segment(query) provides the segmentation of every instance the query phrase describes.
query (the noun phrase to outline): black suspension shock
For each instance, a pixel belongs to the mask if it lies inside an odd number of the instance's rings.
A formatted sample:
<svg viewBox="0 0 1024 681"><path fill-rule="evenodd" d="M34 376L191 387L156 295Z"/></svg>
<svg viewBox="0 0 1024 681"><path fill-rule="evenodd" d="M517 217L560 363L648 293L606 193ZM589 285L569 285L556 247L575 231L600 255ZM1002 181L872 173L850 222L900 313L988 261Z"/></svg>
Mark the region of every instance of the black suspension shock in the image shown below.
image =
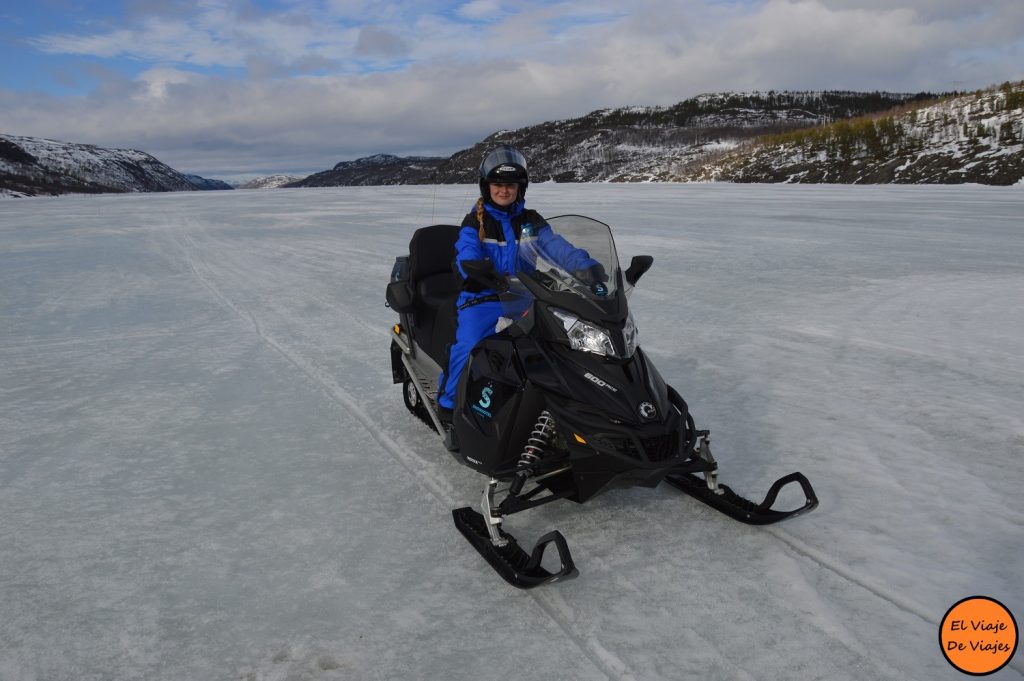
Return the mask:
<svg viewBox="0 0 1024 681"><path fill-rule="evenodd" d="M545 454L546 448L555 434L555 421L549 411L542 410L528 438L523 451L520 456L517 468L519 469L510 487L510 494L515 497L520 493L531 472L532 466L540 461Z"/></svg>

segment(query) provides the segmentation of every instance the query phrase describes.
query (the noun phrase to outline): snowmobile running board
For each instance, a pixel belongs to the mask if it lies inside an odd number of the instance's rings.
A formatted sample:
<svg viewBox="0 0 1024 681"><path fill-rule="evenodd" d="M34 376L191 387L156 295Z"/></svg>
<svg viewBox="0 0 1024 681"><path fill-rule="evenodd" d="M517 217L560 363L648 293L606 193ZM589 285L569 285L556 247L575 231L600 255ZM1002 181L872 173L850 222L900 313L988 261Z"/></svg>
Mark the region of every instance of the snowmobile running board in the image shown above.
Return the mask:
<svg viewBox="0 0 1024 681"><path fill-rule="evenodd" d="M671 473L664 478L666 482L695 498L736 520L751 525L769 525L810 511L818 505L818 500L809 480L801 473L795 472L778 480L773 484L762 502L758 505L739 495L726 485L714 483L717 490L711 488L707 480L692 473ZM806 496L806 501L804 505L794 510L786 511L775 510L771 508L782 488L793 482L798 483Z"/></svg>
<svg viewBox="0 0 1024 681"><path fill-rule="evenodd" d="M503 579L515 587L528 589L557 581L575 578L579 574L572 559L566 540L560 532L553 531L545 535L538 541L529 555L521 548L512 536L497 528L500 537L507 542L503 547L493 545L483 515L469 507L463 507L452 511L456 527L487 561ZM553 574L541 566L545 550L549 544L554 544L560 560L560 569Z"/></svg>

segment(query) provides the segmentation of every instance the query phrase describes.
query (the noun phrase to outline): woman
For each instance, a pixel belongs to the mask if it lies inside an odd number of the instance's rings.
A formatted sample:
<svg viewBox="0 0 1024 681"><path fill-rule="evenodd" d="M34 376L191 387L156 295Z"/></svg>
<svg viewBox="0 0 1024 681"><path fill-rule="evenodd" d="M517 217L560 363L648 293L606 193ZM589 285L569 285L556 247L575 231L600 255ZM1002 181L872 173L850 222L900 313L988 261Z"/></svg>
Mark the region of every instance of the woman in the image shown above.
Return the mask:
<svg viewBox="0 0 1024 681"><path fill-rule="evenodd" d="M456 244L455 269L463 281L462 290L457 301L457 316L455 340L451 347L447 371L442 371L439 378L438 402L440 419L447 427L451 422L458 381L473 348L482 339L492 334L503 310L496 291L468 278L463 266L469 260L493 269L496 280L517 273L518 243L522 237L538 239L547 252L552 254L567 271L585 273L585 277L594 281L608 281L602 265L589 256L585 250L576 248L555 233L538 213L525 207L525 194L529 181L526 159L515 147L504 145L491 150L485 157L479 169L480 196L473 211L466 215Z"/></svg>

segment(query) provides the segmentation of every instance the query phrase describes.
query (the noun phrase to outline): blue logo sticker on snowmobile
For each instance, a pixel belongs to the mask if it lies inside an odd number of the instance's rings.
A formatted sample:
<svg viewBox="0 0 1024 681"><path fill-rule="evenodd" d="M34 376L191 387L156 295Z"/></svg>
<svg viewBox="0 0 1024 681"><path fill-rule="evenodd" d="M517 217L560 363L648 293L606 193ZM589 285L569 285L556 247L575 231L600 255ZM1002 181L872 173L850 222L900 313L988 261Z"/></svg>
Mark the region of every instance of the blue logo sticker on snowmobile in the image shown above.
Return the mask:
<svg viewBox="0 0 1024 681"><path fill-rule="evenodd" d="M602 282L598 282L593 285L593 290L596 295L600 297L606 297L608 294L608 289L606 285Z"/></svg>
<svg viewBox="0 0 1024 681"><path fill-rule="evenodd" d="M492 414L488 409L491 404L491 395L494 393L492 385L488 385L482 389L480 400L476 404L472 405L472 409L479 414L487 418L491 418Z"/></svg>

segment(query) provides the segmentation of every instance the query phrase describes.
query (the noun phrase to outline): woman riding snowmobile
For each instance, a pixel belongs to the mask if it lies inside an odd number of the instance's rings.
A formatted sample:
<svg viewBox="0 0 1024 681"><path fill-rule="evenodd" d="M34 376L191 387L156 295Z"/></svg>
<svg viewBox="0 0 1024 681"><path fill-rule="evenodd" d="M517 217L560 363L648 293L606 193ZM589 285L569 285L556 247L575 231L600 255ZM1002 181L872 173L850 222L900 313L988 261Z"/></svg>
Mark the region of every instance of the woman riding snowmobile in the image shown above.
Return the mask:
<svg viewBox="0 0 1024 681"><path fill-rule="evenodd" d="M479 167L480 196L473 211L465 215L455 248L455 269L462 281L462 290L456 302L457 315L455 338L450 350L447 368L440 373L438 401L440 420L449 434L458 381L470 352L478 342L496 331L496 325L503 314L497 291L469 278L463 266L468 262L484 267L493 278L495 287L502 287L504 278L515 274L520 241L537 239L569 272L578 272L583 279L599 284L608 279L603 266L581 249L576 248L554 233L540 214L525 207L525 195L529 180L526 158L515 146L503 145L489 151ZM458 448L450 433L447 442L450 449Z"/></svg>
<svg viewBox="0 0 1024 681"><path fill-rule="evenodd" d="M525 159L512 148L493 151L481 167L481 201L462 226L436 225L420 228L411 236L408 255L397 256L385 298L400 320L392 327L391 364L394 383L402 385L405 407L443 436L453 459L489 478L478 506L452 509L455 527L507 582L526 589L577 575L565 538L557 530L544 535L528 553L502 526L511 515L562 499L581 504L611 489L658 486L663 481L742 523L771 524L812 510L818 503L810 482L799 472L777 479L761 503L752 502L718 481L718 464L711 454L709 430L698 430L682 396L665 381L641 347L627 296L654 260L649 256L635 256L628 267L621 267L609 226L586 216L566 215L545 220L523 208L521 187L526 185ZM784 487L804 492L804 502L787 511L773 508ZM553 572L542 564L547 546L557 549L558 567ZM450 374L443 389L437 380L447 362ZM452 252L456 253L457 273L452 271ZM449 350L453 336L462 348Z"/></svg>

